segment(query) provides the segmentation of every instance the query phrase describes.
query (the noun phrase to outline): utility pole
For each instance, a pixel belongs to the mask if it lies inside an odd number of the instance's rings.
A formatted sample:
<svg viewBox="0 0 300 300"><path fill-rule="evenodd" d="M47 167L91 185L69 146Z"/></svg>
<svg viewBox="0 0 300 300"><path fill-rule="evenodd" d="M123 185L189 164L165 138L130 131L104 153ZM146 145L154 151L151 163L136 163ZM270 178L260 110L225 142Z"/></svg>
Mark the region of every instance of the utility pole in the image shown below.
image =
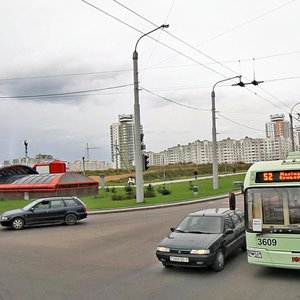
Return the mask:
<svg viewBox="0 0 300 300"><path fill-rule="evenodd" d="M300 104L300 102L297 102L296 105L295 103L291 109L291 112L289 113L290 123L290 132L292 143L292 151L295 151L295 147L294 134L293 119L293 110L295 107L296 106L299 104Z"/></svg>
<svg viewBox="0 0 300 300"><path fill-rule="evenodd" d="M218 189L218 162L217 143L216 122L216 118L215 97L215 92L214 90L217 85L218 84L225 81L232 80L238 78L240 79L238 83L236 84L231 85L233 86L237 86L244 87L247 85L251 84L255 86L257 86L261 83L263 83L263 81L256 81L255 78L251 82L245 83L241 81L241 76L234 76L236 77L227 78L219 81L214 84L211 94L212 108L212 133L213 153L213 189Z"/></svg>
<svg viewBox="0 0 300 300"><path fill-rule="evenodd" d="M25 164L28 165L28 144L27 140L24 141L25 151Z"/></svg>
<svg viewBox="0 0 300 300"><path fill-rule="evenodd" d="M85 174L85 158L83 155L82 160L82 170L84 176Z"/></svg>
<svg viewBox="0 0 300 300"><path fill-rule="evenodd" d="M292 145L292 151L295 151L295 146L294 137L293 122L293 118L292 113L289 114L290 122L290 130Z"/></svg>
<svg viewBox="0 0 300 300"><path fill-rule="evenodd" d="M213 153L213 189L218 189L218 166L217 147L217 142L216 123L216 117L215 98L215 92L214 90L217 84L222 82L239 78L241 79L241 76L234 76L236 77L227 78L223 80L221 80L215 83L212 90L211 94L212 108L212 133ZM240 80L240 84L244 84L241 82Z"/></svg>

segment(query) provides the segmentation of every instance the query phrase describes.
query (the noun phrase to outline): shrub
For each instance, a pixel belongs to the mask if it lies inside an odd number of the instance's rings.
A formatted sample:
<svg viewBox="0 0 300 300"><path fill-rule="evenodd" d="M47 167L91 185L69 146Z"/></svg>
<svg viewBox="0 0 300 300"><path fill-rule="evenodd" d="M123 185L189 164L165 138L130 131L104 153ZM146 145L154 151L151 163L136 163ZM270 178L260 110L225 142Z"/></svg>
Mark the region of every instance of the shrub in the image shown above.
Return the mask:
<svg viewBox="0 0 300 300"><path fill-rule="evenodd" d="M157 190L158 190L159 193L163 195L167 195L171 194L171 191L166 188L164 184L163 186L159 186Z"/></svg>
<svg viewBox="0 0 300 300"><path fill-rule="evenodd" d="M114 201L119 200L117 201L124 200L128 200L133 199L135 198L135 194L133 193L128 193L124 194L113 194L112 196L112 200L116 200Z"/></svg>
<svg viewBox="0 0 300 300"><path fill-rule="evenodd" d="M147 187L145 193L144 191L144 196L147 198L156 197L156 195L153 187L150 183Z"/></svg>
<svg viewBox="0 0 300 300"><path fill-rule="evenodd" d="M113 194L112 196L112 200L124 200L123 195L119 194Z"/></svg>
<svg viewBox="0 0 300 300"><path fill-rule="evenodd" d="M133 187L132 189L131 185L128 185L124 187L125 192L128 193L132 193L133 191Z"/></svg>

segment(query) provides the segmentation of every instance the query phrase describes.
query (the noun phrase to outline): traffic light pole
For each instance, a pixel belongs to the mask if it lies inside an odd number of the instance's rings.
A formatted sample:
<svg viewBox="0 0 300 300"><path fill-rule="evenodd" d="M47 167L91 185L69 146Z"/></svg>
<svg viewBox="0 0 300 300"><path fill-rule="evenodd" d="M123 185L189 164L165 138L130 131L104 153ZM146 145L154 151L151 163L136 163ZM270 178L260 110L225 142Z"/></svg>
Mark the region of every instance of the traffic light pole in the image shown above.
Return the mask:
<svg viewBox="0 0 300 300"><path fill-rule="evenodd" d="M133 54L133 58L134 80L134 115L135 137L135 165L136 187L136 203L140 203L144 202L144 194L143 187L144 183L143 176L143 168L141 144L140 139L141 135L140 126L141 128L140 116L139 93L138 70L138 54L136 49Z"/></svg>
<svg viewBox="0 0 300 300"><path fill-rule="evenodd" d="M144 202L144 190L143 169L143 162L141 146L141 129L140 114L139 95L139 91L138 68L138 57L137 46L139 42L142 38L155 31L164 28L168 28L170 25L162 25L154 29L143 35L137 40L133 54L133 58L134 92L134 123L135 129L134 127L135 135L135 158L136 192L136 203L140 203Z"/></svg>

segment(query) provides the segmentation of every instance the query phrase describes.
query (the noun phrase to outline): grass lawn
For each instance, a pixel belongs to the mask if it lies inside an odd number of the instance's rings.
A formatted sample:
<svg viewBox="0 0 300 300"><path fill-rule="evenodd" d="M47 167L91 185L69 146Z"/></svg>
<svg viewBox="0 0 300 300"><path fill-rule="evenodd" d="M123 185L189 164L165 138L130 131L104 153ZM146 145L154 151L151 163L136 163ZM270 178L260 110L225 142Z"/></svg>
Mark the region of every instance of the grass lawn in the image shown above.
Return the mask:
<svg viewBox="0 0 300 300"><path fill-rule="evenodd" d="M216 195L229 194L232 190L234 180L235 181L243 181L245 174L238 174L236 175L223 177L219 177L219 188L217 191L212 189L212 179L203 179L193 180L191 183L192 186L198 186L199 190L198 195L194 195L193 191L190 188L190 182L169 183L164 186L172 193L168 195L161 195L157 190L159 186L153 186L156 196L152 198L146 198L144 203L137 204L135 199L125 200L112 200L112 188L108 191L104 190L99 190L99 194L97 196L81 197L81 198L89 210L103 209L118 208L132 206L166 203L184 200L191 200ZM0 200L0 213L4 211L25 206L29 202L25 200ZM123 188L119 189L116 189L115 194L126 194Z"/></svg>

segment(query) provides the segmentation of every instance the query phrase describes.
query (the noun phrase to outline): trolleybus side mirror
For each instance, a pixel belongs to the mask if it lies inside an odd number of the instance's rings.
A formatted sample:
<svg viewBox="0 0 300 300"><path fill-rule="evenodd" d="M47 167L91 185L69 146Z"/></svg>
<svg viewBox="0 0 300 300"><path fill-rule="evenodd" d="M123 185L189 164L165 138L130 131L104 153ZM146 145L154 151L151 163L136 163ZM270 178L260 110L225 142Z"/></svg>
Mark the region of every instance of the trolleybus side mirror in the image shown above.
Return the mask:
<svg viewBox="0 0 300 300"><path fill-rule="evenodd" d="M234 192L230 192L229 197L229 206L230 210L235 210L236 208L236 197Z"/></svg>

